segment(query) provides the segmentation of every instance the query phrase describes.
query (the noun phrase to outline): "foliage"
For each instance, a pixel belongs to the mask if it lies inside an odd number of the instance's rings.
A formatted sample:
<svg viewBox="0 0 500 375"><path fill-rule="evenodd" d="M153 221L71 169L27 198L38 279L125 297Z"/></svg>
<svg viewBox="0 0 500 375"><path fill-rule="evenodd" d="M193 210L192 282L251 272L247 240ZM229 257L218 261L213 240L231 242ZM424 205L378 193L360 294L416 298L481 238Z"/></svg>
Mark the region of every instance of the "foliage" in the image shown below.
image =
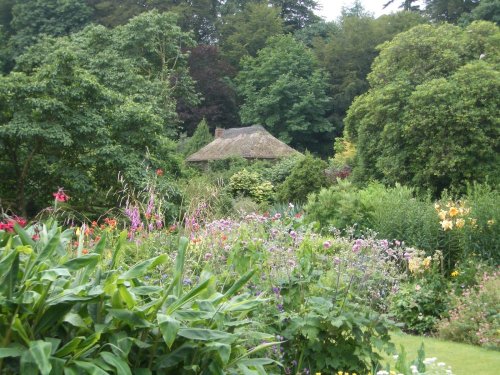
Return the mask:
<svg viewBox="0 0 500 375"><path fill-rule="evenodd" d="M471 12L481 2L478 0L425 0L425 12L433 21L440 22L445 22L456 23L463 15Z"/></svg>
<svg viewBox="0 0 500 375"><path fill-rule="evenodd" d="M12 9L12 19L10 23L11 35L9 42L13 49L15 56L19 56L26 48L35 43L44 35L55 36L59 36L68 35L81 29L90 22L92 11L83 1L77 0L68 0L63 2L55 0L28 0L18 1L14 2Z"/></svg>
<svg viewBox="0 0 500 375"><path fill-rule="evenodd" d="M442 254L438 251L432 256L427 256L422 252L407 250L408 258L408 270L411 277L411 281L401 285L399 290L390 297L391 303L390 311L398 322L404 323L405 330L414 333L421 334L431 332L436 328L436 325L440 318L447 310L449 306L449 299L446 291L448 287L447 281L442 274Z"/></svg>
<svg viewBox="0 0 500 375"><path fill-rule="evenodd" d="M242 57L247 56L255 57L258 51L264 47L266 42L269 37L282 34L284 30L283 20L280 17L280 10L274 7L270 7L265 3L251 3L242 11L223 18L224 22L220 30L221 36L220 46L223 54L233 66L238 67Z"/></svg>
<svg viewBox="0 0 500 375"><path fill-rule="evenodd" d="M296 164L303 158L303 155L299 154L287 157L280 160L269 168L262 171L264 179L269 181L276 186L283 183L286 179L291 173Z"/></svg>
<svg viewBox="0 0 500 375"><path fill-rule="evenodd" d="M178 42L189 45L193 41L175 25L175 17L170 14L146 13L132 20L126 25L110 31L100 27L89 27L70 38L45 39L18 59L18 71L1 78L0 147L2 151L2 165L12 172L1 182L0 191L16 203L14 207L22 213L29 205L38 209L45 206L50 195L58 186L64 186L76 199L72 201L88 210L90 205L109 205L110 201L105 192L117 185L117 176L120 171L134 187L141 186L150 169L162 168L172 176L180 176L180 161L173 155L175 147L168 138L176 136L176 121L175 104L177 96L192 97L191 87L192 81L186 77L185 57ZM94 196L93 203L85 198Z"/></svg>
<svg viewBox="0 0 500 375"><path fill-rule="evenodd" d="M451 185L462 188L467 180L485 181L487 175L494 184L499 177L497 154L494 150L498 147L498 120L494 108L498 107L499 76L496 68L498 53L491 47L498 41L499 29L491 23L477 22L472 24L465 30L450 25L432 26L418 26L382 45L380 55L375 61L369 77L371 90L353 101L346 119L346 139L356 143L357 157L354 175L359 180L379 179L392 184L397 182L431 189L436 195Z"/></svg>
<svg viewBox="0 0 500 375"><path fill-rule="evenodd" d="M275 136L297 148L318 148L318 139L320 134L326 135L331 129L331 125L324 116L329 104L326 89L326 73L316 67L314 55L301 43L294 40L292 36L277 36L269 39L264 48L258 52L257 57L246 57L241 61L242 68L236 79L239 91L245 100L240 112L243 124L261 124L269 130Z"/></svg>
<svg viewBox="0 0 500 375"><path fill-rule="evenodd" d="M452 308L449 312L449 317L444 318L438 325L438 333L439 337L449 340L483 346L489 348L500 349L500 338L499 334L500 322L500 317L498 313L498 307L500 303L500 299L498 293L500 286L500 276L497 271L490 273L485 272L482 276L478 271L478 286L465 288L460 296L454 296L452 303Z"/></svg>
<svg viewBox="0 0 500 375"><path fill-rule="evenodd" d="M238 102L235 87L228 79L235 76L236 71L222 55L219 48L213 45L198 45L190 49L188 60L189 74L195 82L195 89L201 96L200 103L194 105L191 100L185 100L180 97L177 106L177 111L182 122L182 128L187 134L191 135L200 121L205 117L210 127L218 127L227 128L236 127L240 125Z"/></svg>
<svg viewBox="0 0 500 375"><path fill-rule="evenodd" d="M263 181L261 176L256 172L249 172L245 168L231 177L228 187L234 196L242 195L243 196L247 196L253 199L258 203L269 202L272 200L273 192L274 189L272 184L268 181Z"/></svg>
<svg viewBox="0 0 500 375"><path fill-rule="evenodd" d="M55 224L39 225L25 230L16 225L17 236L0 232L2 249L0 265L2 269L0 336L2 344L0 365L5 373L24 373L61 374L69 372L82 372L129 374L134 373L187 373L197 368L207 373L256 369L265 374L264 365L272 363L270 359L254 359L249 356L271 344L259 345L250 350L249 328L244 317L264 302L260 299L237 293L256 271L250 271L223 293L216 292L216 279L208 274L202 274L197 285L186 290L182 284L188 239L180 238L173 278L163 286L145 284L144 274L169 261L169 257L165 254L141 262L123 271L115 268L117 256L125 247L125 231L112 249L104 236L94 248L84 252L82 232L75 254L68 253L68 245L73 235L71 229L62 232ZM40 237L36 240L30 238L36 234ZM253 333L263 338L269 336Z"/></svg>
<svg viewBox="0 0 500 375"><path fill-rule="evenodd" d="M396 34L408 30L412 27L424 22L423 18L415 12L399 12L394 14L381 16L375 19L361 8L345 12L336 24L337 30L331 32L320 38L316 37L312 42L312 48L318 59L320 66L329 73L329 91L332 102L331 109L328 114L329 118L334 126L335 136L340 136L343 129L343 120L348 109L355 97L366 92L369 87L367 77L373 62L378 53L377 46L382 43L392 39Z"/></svg>
<svg viewBox="0 0 500 375"><path fill-rule="evenodd" d="M213 140L213 138L209 131L207 122L204 118L198 125L192 137L189 138L183 148L182 151L185 156L190 155L196 152L209 143Z"/></svg>
<svg viewBox="0 0 500 375"><path fill-rule="evenodd" d="M326 180L325 171L327 164L321 159L313 157L311 154L307 153L304 157L297 162L291 170L290 174L279 188L278 197L282 202L306 202L308 194L317 191L326 185Z"/></svg>

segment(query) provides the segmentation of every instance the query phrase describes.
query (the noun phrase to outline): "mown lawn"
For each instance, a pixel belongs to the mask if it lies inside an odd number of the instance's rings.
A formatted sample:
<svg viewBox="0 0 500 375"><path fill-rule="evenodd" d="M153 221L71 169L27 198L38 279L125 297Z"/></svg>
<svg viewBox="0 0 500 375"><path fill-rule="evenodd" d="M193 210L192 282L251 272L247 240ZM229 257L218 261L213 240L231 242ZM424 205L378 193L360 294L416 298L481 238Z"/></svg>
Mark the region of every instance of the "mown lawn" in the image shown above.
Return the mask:
<svg viewBox="0 0 500 375"><path fill-rule="evenodd" d="M498 351L484 349L479 347L431 338L410 335L399 333L393 335L393 341L399 350L400 345L404 346L407 353L407 358L411 360L415 359L419 348L422 342L424 343L426 357L437 357L439 362L444 362L448 365L452 366L453 373L457 375L469 375L473 374L482 375L498 375L500 372L500 352Z"/></svg>

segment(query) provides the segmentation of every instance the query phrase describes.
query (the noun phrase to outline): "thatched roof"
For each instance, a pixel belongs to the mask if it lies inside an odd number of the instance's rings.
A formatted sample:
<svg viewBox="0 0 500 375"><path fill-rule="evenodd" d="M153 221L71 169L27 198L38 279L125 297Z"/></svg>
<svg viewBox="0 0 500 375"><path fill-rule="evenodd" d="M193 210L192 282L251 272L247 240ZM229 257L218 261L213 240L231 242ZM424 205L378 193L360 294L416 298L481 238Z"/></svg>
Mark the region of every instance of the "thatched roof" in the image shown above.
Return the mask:
<svg viewBox="0 0 500 375"><path fill-rule="evenodd" d="M248 127L225 129L216 129L216 138L209 144L187 158L188 162L200 162L225 159L229 157L239 156L249 159L277 159L292 155L298 152L273 136L260 125L255 125Z"/></svg>

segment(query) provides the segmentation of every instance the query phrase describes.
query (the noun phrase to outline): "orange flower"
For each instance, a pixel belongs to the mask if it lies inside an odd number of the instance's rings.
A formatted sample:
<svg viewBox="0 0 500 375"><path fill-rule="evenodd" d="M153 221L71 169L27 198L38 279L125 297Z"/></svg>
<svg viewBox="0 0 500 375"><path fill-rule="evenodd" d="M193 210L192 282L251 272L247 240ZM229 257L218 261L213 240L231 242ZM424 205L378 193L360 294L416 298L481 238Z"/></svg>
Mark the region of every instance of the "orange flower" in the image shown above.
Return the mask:
<svg viewBox="0 0 500 375"><path fill-rule="evenodd" d="M459 212L457 208L453 206L453 207L450 208L449 213L450 217L452 217L456 216Z"/></svg>
<svg viewBox="0 0 500 375"><path fill-rule="evenodd" d="M90 252L86 249L83 249L82 251L82 255L83 253L84 255L89 253Z"/></svg>

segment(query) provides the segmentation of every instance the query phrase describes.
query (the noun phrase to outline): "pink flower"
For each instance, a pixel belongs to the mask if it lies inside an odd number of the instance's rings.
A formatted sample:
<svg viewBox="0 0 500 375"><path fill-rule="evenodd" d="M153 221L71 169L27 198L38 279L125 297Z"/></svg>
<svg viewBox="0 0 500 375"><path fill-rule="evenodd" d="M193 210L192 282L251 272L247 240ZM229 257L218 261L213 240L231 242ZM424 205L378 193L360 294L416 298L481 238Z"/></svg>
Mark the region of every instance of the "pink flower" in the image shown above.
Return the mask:
<svg viewBox="0 0 500 375"><path fill-rule="evenodd" d="M327 241L324 242L323 245L324 248L327 249L331 247L331 242L327 240Z"/></svg>
<svg viewBox="0 0 500 375"><path fill-rule="evenodd" d="M59 188L57 192L53 193L53 195L56 201L63 202L64 202L68 201L70 197L67 195L65 193L63 189L64 188Z"/></svg>

